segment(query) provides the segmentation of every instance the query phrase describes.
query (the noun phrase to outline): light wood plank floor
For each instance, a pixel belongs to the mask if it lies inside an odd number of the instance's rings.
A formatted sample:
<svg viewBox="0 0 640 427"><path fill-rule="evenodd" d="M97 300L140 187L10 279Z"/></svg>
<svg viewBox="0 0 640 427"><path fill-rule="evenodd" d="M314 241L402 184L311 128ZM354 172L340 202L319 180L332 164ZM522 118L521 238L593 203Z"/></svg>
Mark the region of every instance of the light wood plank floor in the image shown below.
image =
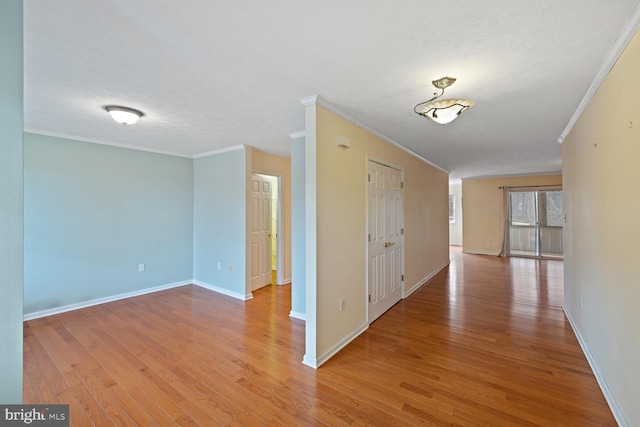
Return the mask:
<svg viewBox="0 0 640 427"><path fill-rule="evenodd" d="M529 426L615 426L615 421L562 310L562 262L460 254L460 248L452 248L452 264L427 284L372 324L370 328L317 371L300 364L304 351L304 322L287 317L290 309L290 287L268 287L256 292L254 299L245 303L191 285L45 318L24 322L24 403L69 403L73 426L270 425L276 426L341 425Z"/></svg>

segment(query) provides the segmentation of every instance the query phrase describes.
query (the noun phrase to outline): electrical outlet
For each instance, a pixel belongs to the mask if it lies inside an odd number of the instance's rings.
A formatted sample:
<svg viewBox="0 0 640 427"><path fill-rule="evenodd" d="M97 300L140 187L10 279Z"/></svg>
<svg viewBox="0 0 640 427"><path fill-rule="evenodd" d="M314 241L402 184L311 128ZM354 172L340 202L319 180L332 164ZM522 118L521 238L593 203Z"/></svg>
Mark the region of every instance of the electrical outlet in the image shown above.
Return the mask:
<svg viewBox="0 0 640 427"><path fill-rule="evenodd" d="M144 272L145 270L145 264L139 264L138 269L139 267L139 272Z"/></svg>
<svg viewBox="0 0 640 427"><path fill-rule="evenodd" d="M582 310L583 307L583 299L581 295L579 298L579 305Z"/></svg>
<svg viewBox="0 0 640 427"><path fill-rule="evenodd" d="M341 298L340 301L340 311L344 311L345 309L345 298Z"/></svg>
<svg viewBox="0 0 640 427"><path fill-rule="evenodd" d="M233 268L232 265L230 265L228 266L228 270L231 274L233 272Z"/></svg>
<svg viewBox="0 0 640 427"><path fill-rule="evenodd" d="M221 270L221 262L218 262L217 265L217 270Z"/></svg>

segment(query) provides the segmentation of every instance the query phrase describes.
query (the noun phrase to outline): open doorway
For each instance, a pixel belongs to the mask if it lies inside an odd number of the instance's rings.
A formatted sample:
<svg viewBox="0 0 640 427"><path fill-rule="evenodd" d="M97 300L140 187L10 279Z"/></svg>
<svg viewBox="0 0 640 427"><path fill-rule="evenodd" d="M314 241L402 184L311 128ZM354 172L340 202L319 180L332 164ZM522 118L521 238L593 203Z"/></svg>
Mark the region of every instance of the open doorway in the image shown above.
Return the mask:
<svg viewBox="0 0 640 427"><path fill-rule="evenodd" d="M259 173L253 173L251 179L251 290L254 291L270 284L282 284L282 245L279 236L283 236L281 230L282 225L281 186L281 177Z"/></svg>

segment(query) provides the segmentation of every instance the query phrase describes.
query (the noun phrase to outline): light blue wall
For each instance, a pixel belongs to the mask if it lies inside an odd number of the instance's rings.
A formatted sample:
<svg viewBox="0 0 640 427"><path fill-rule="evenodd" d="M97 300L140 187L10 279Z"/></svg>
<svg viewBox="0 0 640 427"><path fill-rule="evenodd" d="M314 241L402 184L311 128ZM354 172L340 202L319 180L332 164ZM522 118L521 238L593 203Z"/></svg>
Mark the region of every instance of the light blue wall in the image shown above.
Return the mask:
<svg viewBox="0 0 640 427"><path fill-rule="evenodd" d="M246 194L247 148L236 150L194 159L194 244L193 248L194 260L194 279L205 284L229 291L233 296L244 297L246 292Z"/></svg>
<svg viewBox="0 0 640 427"><path fill-rule="evenodd" d="M306 311L305 294L306 273L305 264L305 234L305 137L292 139L291 146L292 195L292 291L291 312L304 315Z"/></svg>
<svg viewBox="0 0 640 427"><path fill-rule="evenodd" d="M0 4L0 404L22 404L23 312L23 139L22 135L23 123L23 6L21 0L3 0Z"/></svg>
<svg viewBox="0 0 640 427"><path fill-rule="evenodd" d="M192 279L193 167L191 159L25 133L25 314L188 280ZM138 272L138 264L145 264L145 272Z"/></svg>

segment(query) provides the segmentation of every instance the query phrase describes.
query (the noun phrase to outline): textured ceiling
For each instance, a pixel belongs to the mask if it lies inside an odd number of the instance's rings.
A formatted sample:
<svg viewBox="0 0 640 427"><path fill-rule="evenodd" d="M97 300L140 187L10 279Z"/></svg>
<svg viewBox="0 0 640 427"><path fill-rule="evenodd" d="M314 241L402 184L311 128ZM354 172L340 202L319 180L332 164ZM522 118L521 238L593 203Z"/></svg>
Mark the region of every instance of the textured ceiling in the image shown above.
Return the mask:
<svg viewBox="0 0 640 427"><path fill-rule="evenodd" d="M566 0L420 1L325 0L316 2L293 0L252 1L166 0L25 0L25 130L190 156L244 144L287 156L290 145L289 133L304 130L304 109L298 100L316 94L343 113L448 170L454 178L552 172L561 170L561 147L557 141L639 1ZM448 75L459 80L445 92L445 97L466 97L475 100L475 106L451 124L443 127L415 114L412 106L432 96L431 80ZM125 127L112 121L102 108L109 103L141 109L146 115L134 126Z"/></svg>

